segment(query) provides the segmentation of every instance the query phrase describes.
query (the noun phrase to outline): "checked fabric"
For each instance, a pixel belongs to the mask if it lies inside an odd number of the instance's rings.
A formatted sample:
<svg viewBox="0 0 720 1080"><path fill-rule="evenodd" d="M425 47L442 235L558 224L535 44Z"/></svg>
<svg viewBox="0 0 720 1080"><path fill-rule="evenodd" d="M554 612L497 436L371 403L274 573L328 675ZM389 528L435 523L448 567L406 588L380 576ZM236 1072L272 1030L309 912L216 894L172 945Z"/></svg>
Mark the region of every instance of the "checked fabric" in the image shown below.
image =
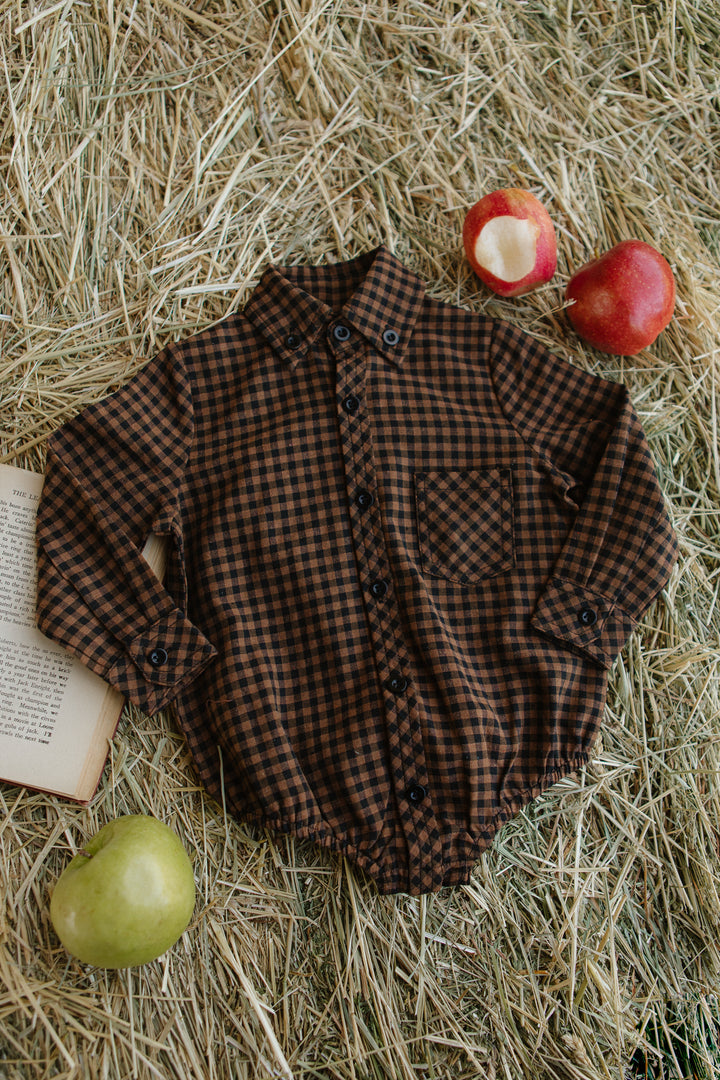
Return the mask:
<svg viewBox="0 0 720 1080"><path fill-rule="evenodd" d="M587 761L602 719L609 666L669 576L677 547L642 429L623 385L601 380L553 356L520 329L428 298L419 279L383 247L344 264L267 268L242 312L167 348L118 391L80 413L51 438L38 526L38 626L149 714L172 705L205 787L240 817L308 839L344 855L375 881L380 892L420 894L467 881L474 862L505 821L551 784ZM170 540L168 575L158 583L140 553L153 531Z"/></svg>

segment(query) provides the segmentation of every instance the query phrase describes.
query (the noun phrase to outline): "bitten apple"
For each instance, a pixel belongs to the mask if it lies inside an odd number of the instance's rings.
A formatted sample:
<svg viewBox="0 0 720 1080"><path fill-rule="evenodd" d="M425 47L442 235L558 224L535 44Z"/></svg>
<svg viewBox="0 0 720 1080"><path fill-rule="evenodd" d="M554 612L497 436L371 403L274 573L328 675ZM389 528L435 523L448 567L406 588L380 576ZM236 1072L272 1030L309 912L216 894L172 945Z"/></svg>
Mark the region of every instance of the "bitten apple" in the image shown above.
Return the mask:
<svg viewBox="0 0 720 1080"><path fill-rule="evenodd" d="M542 203L531 193L522 189L509 188L493 191L482 197L467 213L463 228L463 245L472 269L487 286L500 296L509 297L526 293L549 281L555 273L557 262L556 236L552 220Z"/></svg>
<svg viewBox="0 0 720 1080"><path fill-rule="evenodd" d="M181 840L170 828L155 818L145 815L126 815L107 823L69 863L58 880L51 898L50 911L51 920L60 940L68 951L84 963L107 968L122 968L143 964L161 955L175 943L189 922L195 904L195 887L192 866Z"/></svg>
<svg viewBox="0 0 720 1080"><path fill-rule="evenodd" d="M675 283L670 265L660 252L645 242L631 239L619 243L597 258L585 264L570 277L566 292L568 318L581 338L599 351L625 356L634 354L653 343L672 318L675 302Z"/></svg>

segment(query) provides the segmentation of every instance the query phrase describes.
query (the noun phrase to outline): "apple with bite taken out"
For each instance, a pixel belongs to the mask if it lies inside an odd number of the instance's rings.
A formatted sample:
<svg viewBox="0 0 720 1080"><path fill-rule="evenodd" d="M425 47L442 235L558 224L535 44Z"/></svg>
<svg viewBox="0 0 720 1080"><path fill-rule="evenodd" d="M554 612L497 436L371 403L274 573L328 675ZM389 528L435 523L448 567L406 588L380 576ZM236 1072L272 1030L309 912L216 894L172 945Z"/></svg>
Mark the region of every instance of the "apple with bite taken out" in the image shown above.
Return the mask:
<svg viewBox="0 0 720 1080"><path fill-rule="evenodd" d="M603 352L626 356L632 355L653 343L672 318L675 302L675 283L670 265L658 251L645 242L631 239L619 243L596 259L585 264L571 276L566 291L567 315L579 336L590 345Z"/></svg>
<svg viewBox="0 0 720 1080"><path fill-rule="evenodd" d="M552 220L542 203L528 191L514 187L490 192L471 207L466 216L463 228L463 243L468 260L476 275L495 293L504 297L517 296L528 292L549 281L555 273L557 262L556 236Z"/></svg>
<svg viewBox="0 0 720 1080"><path fill-rule="evenodd" d="M147 815L126 815L107 823L67 865L57 881L50 903L51 922L64 947L82 962L103 968L123 968L143 964L161 955L175 943L189 922L195 903L195 884L190 860L180 839L170 828L155 818Z"/></svg>

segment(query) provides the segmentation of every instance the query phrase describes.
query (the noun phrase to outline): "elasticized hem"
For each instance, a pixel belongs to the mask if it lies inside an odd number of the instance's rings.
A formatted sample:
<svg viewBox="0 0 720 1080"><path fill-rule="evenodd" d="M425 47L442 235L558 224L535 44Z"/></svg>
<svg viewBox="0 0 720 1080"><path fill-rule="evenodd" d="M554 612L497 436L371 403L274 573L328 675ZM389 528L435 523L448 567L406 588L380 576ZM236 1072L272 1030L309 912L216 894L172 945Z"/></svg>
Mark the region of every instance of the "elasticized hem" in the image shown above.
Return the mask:
<svg viewBox="0 0 720 1080"><path fill-rule="evenodd" d="M383 879L388 876L379 860L368 855L358 843L342 836L323 823L314 824L300 823L291 817L281 818L245 813L240 810L236 814L239 821L269 830L278 835L291 835L296 839L309 841L324 849L346 858L370 877L377 886L379 892L397 892L397 889L382 889ZM394 879L399 875L394 870L390 876ZM372 842L377 846L377 841Z"/></svg>
<svg viewBox="0 0 720 1080"><path fill-rule="evenodd" d="M443 875L440 887L468 884L476 861L491 845L499 829L554 784L588 763L590 756L589 752L581 752L568 759L561 760L545 770L534 782L507 799L486 826L477 828L473 835L465 830L443 836ZM372 856L362 845L339 834L323 823L311 824L300 822L291 817L283 818L248 814L238 811L239 819L281 835L289 834L300 840L308 840L327 850L346 858L372 880L380 895L390 895L408 892L397 884L407 879L407 873L402 867L384 866L381 858ZM378 840L374 839L371 844L378 848Z"/></svg>
<svg viewBox="0 0 720 1080"><path fill-rule="evenodd" d="M590 752L580 752L571 758L559 761L547 770L531 784L516 793L505 801L486 827L478 829L474 836L466 832L461 832L448 840L444 863L446 868L443 880L443 886L469 883L474 864L483 853L490 848L498 832L510 820L556 783L586 765L590 759Z"/></svg>
<svg viewBox="0 0 720 1080"><path fill-rule="evenodd" d="M559 781L586 765L590 759L590 751L583 751L577 753L570 758L560 760L545 770L534 783L516 793L507 800L494 819L494 833L511 818Z"/></svg>

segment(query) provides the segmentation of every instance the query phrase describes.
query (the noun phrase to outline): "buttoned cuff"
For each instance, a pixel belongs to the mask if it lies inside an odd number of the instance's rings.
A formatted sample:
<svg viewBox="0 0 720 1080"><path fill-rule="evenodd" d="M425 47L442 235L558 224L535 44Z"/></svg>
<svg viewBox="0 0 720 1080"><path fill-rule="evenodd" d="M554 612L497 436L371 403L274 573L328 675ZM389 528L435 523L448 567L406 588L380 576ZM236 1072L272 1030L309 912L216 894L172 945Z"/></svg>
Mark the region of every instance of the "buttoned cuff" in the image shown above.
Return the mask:
<svg viewBox="0 0 720 1080"><path fill-rule="evenodd" d="M126 646L125 656L117 661L105 676L110 683L119 687L127 698L151 716L171 702L183 688L192 682L217 654L217 650L185 616L179 609L174 609L171 613L150 627L140 636Z"/></svg>
<svg viewBox="0 0 720 1080"><path fill-rule="evenodd" d="M567 646L579 650L603 668L609 668L627 640L635 625L632 619L614 600L594 591L588 587L558 578L551 578L539 599L531 620L531 627Z"/></svg>

